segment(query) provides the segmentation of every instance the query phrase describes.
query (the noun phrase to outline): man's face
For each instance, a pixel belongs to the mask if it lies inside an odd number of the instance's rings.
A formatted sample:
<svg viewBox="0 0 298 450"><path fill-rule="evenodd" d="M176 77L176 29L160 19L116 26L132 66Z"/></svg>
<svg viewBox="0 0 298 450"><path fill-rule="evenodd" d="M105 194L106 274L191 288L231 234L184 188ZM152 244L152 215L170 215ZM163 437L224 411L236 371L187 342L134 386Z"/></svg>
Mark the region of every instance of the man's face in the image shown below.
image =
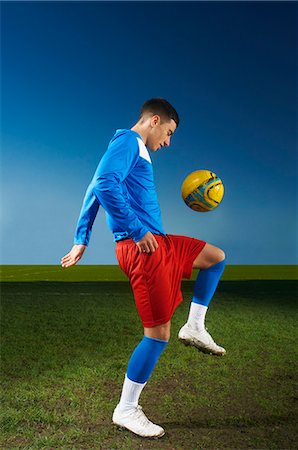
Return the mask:
<svg viewBox="0 0 298 450"><path fill-rule="evenodd" d="M171 136L173 135L176 128L176 124L173 119L169 119L169 121L161 123L160 117L157 115L151 117L151 126L152 128L147 138L146 144L151 151L154 152L160 149L165 146L168 147L170 144Z"/></svg>

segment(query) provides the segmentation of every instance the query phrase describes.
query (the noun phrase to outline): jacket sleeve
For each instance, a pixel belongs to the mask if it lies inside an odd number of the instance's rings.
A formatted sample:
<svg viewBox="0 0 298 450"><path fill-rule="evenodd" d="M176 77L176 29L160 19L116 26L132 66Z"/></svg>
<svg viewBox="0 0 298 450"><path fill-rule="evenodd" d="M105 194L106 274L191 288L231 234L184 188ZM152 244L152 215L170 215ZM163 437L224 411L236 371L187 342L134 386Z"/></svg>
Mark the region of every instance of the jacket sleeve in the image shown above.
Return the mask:
<svg viewBox="0 0 298 450"><path fill-rule="evenodd" d="M74 244L82 244L88 246L90 240L92 229L93 224L99 209L100 204L93 192L93 186L91 182L87 189L83 202L78 221L75 233Z"/></svg>
<svg viewBox="0 0 298 450"><path fill-rule="evenodd" d="M135 136L124 134L117 137L111 142L107 151L100 162L93 179L93 187L92 191L98 201L117 225L118 230L115 231L123 232L123 235L133 238L137 242L148 232L148 228L144 227L138 217L129 205L129 202L122 190L122 183L137 163L139 155L139 148L137 140Z"/></svg>

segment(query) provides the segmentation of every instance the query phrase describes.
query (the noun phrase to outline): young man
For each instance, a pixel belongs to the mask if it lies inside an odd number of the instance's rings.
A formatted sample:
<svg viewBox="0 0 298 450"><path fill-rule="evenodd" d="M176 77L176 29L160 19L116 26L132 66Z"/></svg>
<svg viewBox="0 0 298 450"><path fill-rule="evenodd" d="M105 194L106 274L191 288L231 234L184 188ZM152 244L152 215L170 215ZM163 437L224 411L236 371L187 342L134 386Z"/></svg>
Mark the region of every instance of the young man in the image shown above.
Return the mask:
<svg viewBox="0 0 298 450"><path fill-rule="evenodd" d="M144 327L144 336L133 352L129 361L120 400L112 415L114 423L144 437L161 437L164 433L163 428L149 421L138 404L139 397L150 376L159 357L170 337L170 320L176 308L182 300L182 294L180 288L182 278L191 278L192 269L200 269L196 282L187 322L180 330L178 337L185 345L191 345L204 352L219 355L225 354L225 349L216 344L206 330L204 323L207 309L225 265L225 255L222 250L198 239L166 234L162 226L160 210L154 183L152 164L148 149L153 152L170 145L171 138L179 124L178 112L164 99L156 98L148 101L143 105L138 122L130 129L121 129L117 130L99 164L86 193L77 226L73 249L61 259L62 267L70 267L80 260L89 242L92 226L100 205L105 209L108 224L113 233L116 244L116 255L121 268L129 278L134 294L136 305Z"/></svg>

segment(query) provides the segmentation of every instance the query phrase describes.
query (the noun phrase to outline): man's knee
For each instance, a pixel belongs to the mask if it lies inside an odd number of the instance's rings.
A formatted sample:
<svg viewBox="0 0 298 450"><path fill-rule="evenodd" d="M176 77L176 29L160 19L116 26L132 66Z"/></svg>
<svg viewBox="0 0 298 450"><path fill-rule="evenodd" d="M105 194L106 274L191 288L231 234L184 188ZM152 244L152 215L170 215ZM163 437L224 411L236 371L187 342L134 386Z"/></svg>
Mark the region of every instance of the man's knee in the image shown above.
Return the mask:
<svg viewBox="0 0 298 450"><path fill-rule="evenodd" d="M226 257L225 253L222 249L218 248L217 251L218 249L218 255L217 253L218 262L217 260L218 263L224 261Z"/></svg>
<svg viewBox="0 0 298 450"><path fill-rule="evenodd" d="M145 328L144 329L144 334L145 336L153 338L162 340L167 341L170 339L170 321L165 324L159 325L155 327Z"/></svg>
<svg viewBox="0 0 298 450"><path fill-rule="evenodd" d="M195 260L193 264L193 268L198 269L207 269L225 260L225 254L223 250L217 247L207 243L206 245L200 253Z"/></svg>
<svg viewBox="0 0 298 450"><path fill-rule="evenodd" d="M225 260L225 254L223 250L219 248L216 248L216 250L213 256L213 260L210 263L210 267L212 267L220 263L226 264L222 262L226 261Z"/></svg>

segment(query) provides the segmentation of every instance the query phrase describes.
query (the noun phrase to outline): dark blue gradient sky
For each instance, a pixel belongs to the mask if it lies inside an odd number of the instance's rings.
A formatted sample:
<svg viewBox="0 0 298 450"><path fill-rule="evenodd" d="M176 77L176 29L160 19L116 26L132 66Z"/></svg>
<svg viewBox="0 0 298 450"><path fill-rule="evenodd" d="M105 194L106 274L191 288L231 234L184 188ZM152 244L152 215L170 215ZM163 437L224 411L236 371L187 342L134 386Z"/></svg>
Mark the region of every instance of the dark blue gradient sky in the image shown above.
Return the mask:
<svg viewBox="0 0 298 450"><path fill-rule="evenodd" d="M293 2L14 2L1 2L2 38L2 182L1 264L59 264L61 257L71 248L76 224L84 194L100 158L117 128L130 128L137 120L140 107L146 99L156 96L164 96L175 106L181 116L181 124L172 141L172 146L153 155L156 184L162 211L164 226L168 233L183 234L198 237L223 248L226 252L229 264L297 264L297 162L295 158L296 136L296 60L295 33L297 5ZM224 200L217 210L206 214L190 211L181 200L180 187L186 174L201 168L211 169L223 179L226 191ZM115 264L113 237L106 225L104 214L101 210L95 222L90 244L81 264Z"/></svg>

